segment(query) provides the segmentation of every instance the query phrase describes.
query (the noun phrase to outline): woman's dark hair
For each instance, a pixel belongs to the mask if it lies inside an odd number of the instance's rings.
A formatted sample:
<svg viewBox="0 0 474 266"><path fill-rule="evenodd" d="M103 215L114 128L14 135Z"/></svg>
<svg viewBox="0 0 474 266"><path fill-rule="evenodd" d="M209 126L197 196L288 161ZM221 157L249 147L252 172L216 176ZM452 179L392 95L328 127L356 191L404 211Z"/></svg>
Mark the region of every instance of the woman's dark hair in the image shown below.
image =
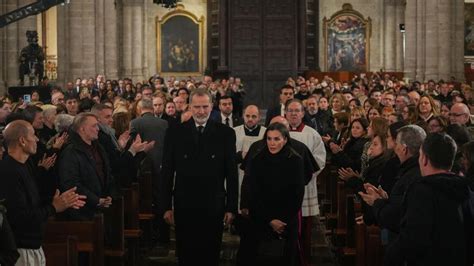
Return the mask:
<svg viewBox="0 0 474 266"><path fill-rule="evenodd" d="M429 125L430 121L434 120L438 121L439 124L442 128L442 132L445 132L448 126L448 122L443 116L439 115L434 115L436 116L432 116L427 122Z"/></svg>
<svg viewBox="0 0 474 266"><path fill-rule="evenodd" d="M390 134L393 140L397 140L396 139L398 132L399 129L407 125L408 124L402 121L398 121L400 122L396 122L390 125L389 124L389 128Z"/></svg>
<svg viewBox="0 0 474 266"><path fill-rule="evenodd" d="M351 102L355 102L356 107L357 106L361 106L360 100L356 98L351 99L349 102L349 106Z"/></svg>
<svg viewBox="0 0 474 266"><path fill-rule="evenodd" d="M350 125L350 128L352 128L352 125L356 122L360 123L364 130L367 131L367 129L369 125L369 123L367 119L363 118L359 118L354 120L353 120Z"/></svg>
<svg viewBox="0 0 474 266"><path fill-rule="evenodd" d="M290 136L289 131L287 127L281 123L276 122L271 124L270 124L267 128L265 132L265 140L269 131L275 131L273 130L279 131L284 138L288 140L290 139Z"/></svg>

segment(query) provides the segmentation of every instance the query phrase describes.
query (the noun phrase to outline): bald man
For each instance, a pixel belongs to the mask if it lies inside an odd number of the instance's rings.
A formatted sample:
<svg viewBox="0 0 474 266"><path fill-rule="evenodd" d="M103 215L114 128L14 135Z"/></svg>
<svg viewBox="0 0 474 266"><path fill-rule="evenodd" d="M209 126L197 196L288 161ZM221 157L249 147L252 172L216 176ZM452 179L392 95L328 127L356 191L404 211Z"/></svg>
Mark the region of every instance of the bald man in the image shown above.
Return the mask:
<svg viewBox="0 0 474 266"><path fill-rule="evenodd" d="M51 203L42 203L39 192L29 166L28 160L30 156L36 153L37 143L38 139L31 124L22 120L18 120L8 124L4 131L4 140L8 150L8 153L0 163L0 199L5 199L5 206L8 210L6 215L14 235L20 257L15 265L46 265L44 254L41 247L44 234L44 229L48 218L56 213L64 211L69 208L81 208L85 203L84 201L85 197L77 194L75 187L60 194L57 189Z"/></svg>
<svg viewBox="0 0 474 266"><path fill-rule="evenodd" d="M245 108L243 117L244 119L244 123L234 128L236 135L236 148L238 157L238 162L241 162L243 158L242 154L245 154L252 143L262 138L265 132L266 128L258 124L260 120L260 113L258 107L255 105L250 105Z"/></svg>

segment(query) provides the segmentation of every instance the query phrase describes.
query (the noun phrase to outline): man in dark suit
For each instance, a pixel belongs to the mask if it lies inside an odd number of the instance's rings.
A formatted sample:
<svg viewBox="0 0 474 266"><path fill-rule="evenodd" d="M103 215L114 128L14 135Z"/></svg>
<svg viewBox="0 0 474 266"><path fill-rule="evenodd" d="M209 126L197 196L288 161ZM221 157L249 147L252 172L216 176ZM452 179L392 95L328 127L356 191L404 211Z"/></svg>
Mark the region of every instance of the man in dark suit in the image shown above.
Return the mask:
<svg viewBox="0 0 474 266"><path fill-rule="evenodd" d="M238 177L235 155L236 151L235 144L236 139L234 131L229 127L208 119L212 108L212 99L206 90L197 89L190 95L190 109L194 118L174 128L169 128L166 136L162 169L163 186L161 206L165 211L164 217L167 222L176 225L176 241L179 258L179 265L218 265L220 249L222 239L223 225L231 223L237 211Z"/></svg>
<svg viewBox="0 0 474 266"><path fill-rule="evenodd" d="M159 172L160 172L163 155L163 149L166 131L168 127L168 122L160 118L154 116L153 100L149 99L141 99L137 105L137 113L141 116L131 121L131 127L130 134L134 140L139 135L143 141L154 142L154 146L147 154L146 160L152 163L151 171L152 177L152 197L154 208L154 212L156 216L155 223L158 229L158 242L164 244L169 242L169 226L162 220L163 215L158 208L159 200L159 187L160 181ZM148 164L142 164L141 172L146 172L143 166Z"/></svg>
<svg viewBox="0 0 474 266"><path fill-rule="evenodd" d="M270 122L274 117L279 116L285 116L285 105L287 101L294 98L294 94L295 92L294 88L290 85L284 85L284 86L280 88L280 92L279 97L280 101L278 105L268 110L266 116L265 126L268 126Z"/></svg>
<svg viewBox="0 0 474 266"><path fill-rule="evenodd" d="M232 128L239 126L243 124L243 120L241 117L235 116L233 114L233 101L231 97L229 96L222 96L218 101L218 105L220 112L213 112L212 115L212 120L217 121L215 122L221 123Z"/></svg>

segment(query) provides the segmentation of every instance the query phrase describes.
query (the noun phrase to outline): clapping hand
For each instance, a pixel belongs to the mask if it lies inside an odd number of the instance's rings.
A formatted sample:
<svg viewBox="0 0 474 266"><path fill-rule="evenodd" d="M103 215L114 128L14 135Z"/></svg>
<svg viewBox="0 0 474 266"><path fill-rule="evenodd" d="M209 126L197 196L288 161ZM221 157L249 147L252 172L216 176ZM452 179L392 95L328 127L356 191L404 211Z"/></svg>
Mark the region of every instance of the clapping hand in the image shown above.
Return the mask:
<svg viewBox="0 0 474 266"><path fill-rule="evenodd" d="M351 168L339 168L338 171L339 177L345 181L346 181L353 177L357 177L357 178L361 176L359 172L357 171L355 171Z"/></svg>
<svg viewBox="0 0 474 266"><path fill-rule="evenodd" d="M66 132L61 135L62 136L57 136L54 141L52 146L53 148L58 150L61 149L64 144L65 143L66 143L68 138L68 134Z"/></svg>
<svg viewBox="0 0 474 266"><path fill-rule="evenodd" d="M100 197L98 206L100 207L109 208L112 203L112 198L109 196L105 198L101 198Z"/></svg>
<svg viewBox="0 0 474 266"><path fill-rule="evenodd" d="M59 190L56 190L56 192L53 198L53 200L52 204L55 209L57 213L62 212L69 208L78 209L84 206L85 202L86 196L77 194L76 191L77 187L74 187L60 194Z"/></svg>
<svg viewBox="0 0 474 266"><path fill-rule="evenodd" d="M118 143L121 150L122 150L126 147L127 143L128 142L130 138L130 134L129 130L127 130L120 135L118 139Z"/></svg>
<svg viewBox="0 0 474 266"><path fill-rule="evenodd" d="M388 199L388 195L381 187L377 188L374 186L368 183L367 183L363 185L367 193L361 192L358 193L362 198L369 206L373 206L374 202L378 199Z"/></svg>
<svg viewBox="0 0 474 266"><path fill-rule="evenodd" d="M331 139L331 136L330 138L329 134L324 135L326 136L321 136L321 137L323 141L323 142L327 144Z"/></svg>
<svg viewBox="0 0 474 266"><path fill-rule="evenodd" d="M42 160L39 161L38 164L39 167L43 167L44 169L48 170L53 166L54 166L57 156L56 154L50 155L52 156L47 157L47 154L45 153L42 159Z"/></svg>
<svg viewBox="0 0 474 266"><path fill-rule="evenodd" d="M342 148L338 145L333 142L332 141L329 145L330 148L333 154L334 154L338 153L342 151Z"/></svg>

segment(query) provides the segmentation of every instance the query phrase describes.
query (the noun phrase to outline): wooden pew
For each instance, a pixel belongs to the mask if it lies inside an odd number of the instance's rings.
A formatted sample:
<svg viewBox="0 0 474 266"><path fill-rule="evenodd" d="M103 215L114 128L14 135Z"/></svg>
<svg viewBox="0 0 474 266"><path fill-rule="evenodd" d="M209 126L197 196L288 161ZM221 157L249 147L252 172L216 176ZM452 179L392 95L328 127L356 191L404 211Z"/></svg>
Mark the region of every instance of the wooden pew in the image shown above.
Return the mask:
<svg viewBox="0 0 474 266"><path fill-rule="evenodd" d="M90 254L89 259L89 264L96 266L104 266L104 219L103 214L97 214L92 221L63 221L49 220L46 226L45 235L45 242L54 242L58 237L71 235L77 237L77 248L78 252L85 252Z"/></svg>
<svg viewBox="0 0 474 266"><path fill-rule="evenodd" d="M125 251L124 228L124 201L123 197L117 197L113 199L112 205L108 208L104 208L104 224L106 225L104 229L105 231L106 240L104 253L106 258L106 265L116 266L124 265Z"/></svg>
<svg viewBox="0 0 474 266"><path fill-rule="evenodd" d="M138 176L138 181L140 186L139 211L139 219L140 225L144 232L145 242L148 247L152 247L153 225L153 221L155 217L153 213L153 198L152 191L153 183L152 179L153 177L151 171L147 171Z"/></svg>
<svg viewBox="0 0 474 266"><path fill-rule="evenodd" d="M48 242L43 243L42 247L45 254L46 260L46 266L78 266L78 245L76 236L67 236L65 237L58 237L58 239L51 240Z"/></svg>
<svg viewBox="0 0 474 266"><path fill-rule="evenodd" d="M122 193L124 196L124 209L125 227L124 234L126 241L128 250L128 254L127 265L133 266L138 265L139 245L139 240L142 235L139 225L139 183L132 183L131 187L126 189L122 189Z"/></svg>

